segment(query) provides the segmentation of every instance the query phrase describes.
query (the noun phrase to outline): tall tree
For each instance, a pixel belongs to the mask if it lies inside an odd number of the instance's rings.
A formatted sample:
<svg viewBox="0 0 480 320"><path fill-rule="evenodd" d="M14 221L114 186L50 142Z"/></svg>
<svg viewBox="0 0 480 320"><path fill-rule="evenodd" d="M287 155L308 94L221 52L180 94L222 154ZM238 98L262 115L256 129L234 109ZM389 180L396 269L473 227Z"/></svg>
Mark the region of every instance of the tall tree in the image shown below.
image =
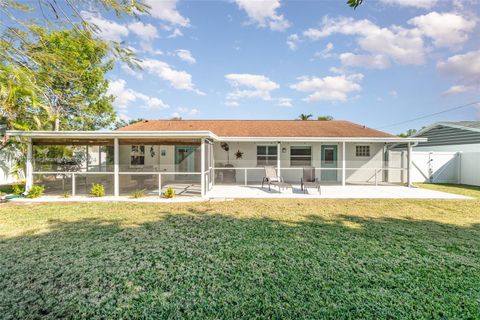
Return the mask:
<svg viewBox="0 0 480 320"><path fill-rule="evenodd" d="M363 3L363 0L347 0L347 4L354 9L355 9Z"/></svg>
<svg viewBox="0 0 480 320"><path fill-rule="evenodd" d="M314 116L311 114L303 114L303 113L299 115L298 119L301 120L308 120Z"/></svg>
<svg viewBox="0 0 480 320"><path fill-rule="evenodd" d="M404 138L410 137L414 135L418 132L417 129L409 129L404 133L402 133L397 136Z"/></svg>
<svg viewBox="0 0 480 320"><path fill-rule="evenodd" d="M319 116L318 115L317 120L324 121L330 121L334 119L332 116L328 115L324 116Z"/></svg>
<svg viewBox="0 0 480 320"><path fill-rule="evenodd" d="M115 120L115 114L112 104L113 98L107 95L108 82L105 78L105 73L113 68L113 60L108 58L108 46L103 41L93 38L90 32L81 33L75 30L66 30L48 33L40 31L38 41L29 45L26 51L30 56L37 57L37 65L31 67L35 70L38 85L41 89L43 94L39 97L43 105L48 106L49 114L48 121L43 127L56 130L96 130L107 126Z"/></svg>

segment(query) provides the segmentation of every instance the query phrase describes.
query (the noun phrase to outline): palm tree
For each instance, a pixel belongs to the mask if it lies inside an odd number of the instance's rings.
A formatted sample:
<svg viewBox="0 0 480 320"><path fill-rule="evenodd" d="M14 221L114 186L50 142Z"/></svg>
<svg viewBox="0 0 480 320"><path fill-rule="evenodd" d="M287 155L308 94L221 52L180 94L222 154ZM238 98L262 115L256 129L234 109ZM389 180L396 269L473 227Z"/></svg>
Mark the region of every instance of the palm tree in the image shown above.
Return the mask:
<svg viewBox="0 0 480 320"><path fill-rule="evenodd" d="M303 114L303 113L299 115L298 119L301 120L308 120L312 117L314 116L311 114Z"/></svg>
<svg viewBox="0 0 480 320"><path fill-rule="evenodd" d="M318 115L317 120L324 121L330 121L334 119L332 116L328 115L324 116L319 116Z"/></svg>

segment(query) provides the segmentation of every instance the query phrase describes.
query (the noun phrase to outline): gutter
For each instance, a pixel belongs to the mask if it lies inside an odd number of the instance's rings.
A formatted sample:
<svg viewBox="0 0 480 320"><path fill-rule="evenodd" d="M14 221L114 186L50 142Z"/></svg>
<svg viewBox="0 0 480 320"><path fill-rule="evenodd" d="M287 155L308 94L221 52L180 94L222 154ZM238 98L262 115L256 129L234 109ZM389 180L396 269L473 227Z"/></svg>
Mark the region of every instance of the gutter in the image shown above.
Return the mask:
<svg viewBox="0 0 480 320"><path fill-rule="evenodd" d="M13 130L6 133L9 136L32 138L44 138L64 139L66 138L79 139L86 138L84 139L121 138L199 138L205 138L218 139L218 137L210 131L23 131Z"/></svg>

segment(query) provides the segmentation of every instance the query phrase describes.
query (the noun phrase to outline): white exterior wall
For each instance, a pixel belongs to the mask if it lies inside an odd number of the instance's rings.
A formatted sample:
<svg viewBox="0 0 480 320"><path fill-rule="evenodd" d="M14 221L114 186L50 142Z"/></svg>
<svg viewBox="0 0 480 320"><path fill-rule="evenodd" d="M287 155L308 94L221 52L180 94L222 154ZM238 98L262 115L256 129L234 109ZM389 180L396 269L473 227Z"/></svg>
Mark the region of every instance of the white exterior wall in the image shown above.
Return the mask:
<svg viewBox="0 0 480 320"><path fill-rule="evenodd" d="M171 145L154 145L153 148L155 153L154 157L151 156L150 151L151 145L145 145L145 165L143 166L141 171L158 172L175 172L175 146ZM131 145L120 145L119 157L120 167L120 172L135 171L135 168L132 168L130 164L131 156ZM172 181L174 177L173 175L162 175L162 186L164 182ZM160 155L163 149L165 152L165 156Z"/></svg>
<svg viewBox="0 0 480 320"><path fill-rule="evenodd" d="M374 168L383 168L383 151L384 143L346 143L346 149L347 173L346 171L347 182L374 182L373 179L375 172ZM290 167L290 146L311 146L312 150L312 166L320 169L321 163L321 145L337 145L337 181L341 182L342 154L342 143L334 143L330 142L322 143L314 142L316 143L300 142L296 143L290 142L281 142L281 151L284 147L286 152L281 152L281 176L287 181L298 183L303 174L302 167ZM258 145L277 145L276 140L269 143L241 142L229 142L229 162L235 168L253 168L248 170L248 182L261 182L264 172L263 166L257 167L257 163L256 154ZM223 165L227 164L227 153L221 147L219 142L215 142L214 147L215 168L219 168L219 164ZM355 157L355 145L370 145L371 157ZM236 170L236 183L245 183L245 172L241 169ZM236 159L235 153L239 150L244 153L242 159ZM320 179L320 172L318 169L315 176ZM354 168L357 170L348 170L348 168ZM381 172L378 178L381 179ZM222 169L217 169L218 173Z"/></svg>

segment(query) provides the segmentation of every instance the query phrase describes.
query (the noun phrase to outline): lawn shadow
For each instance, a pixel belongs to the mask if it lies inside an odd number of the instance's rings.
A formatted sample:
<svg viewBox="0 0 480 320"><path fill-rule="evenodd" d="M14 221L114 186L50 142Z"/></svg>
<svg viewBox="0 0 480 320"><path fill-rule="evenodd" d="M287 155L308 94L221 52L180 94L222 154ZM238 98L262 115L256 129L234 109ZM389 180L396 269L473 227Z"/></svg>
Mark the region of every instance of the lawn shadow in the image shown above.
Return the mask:
<svg viewBox="0 0 480 320"><path fill-rule="evenodd" d="M68 318L297 318L477 318L480 314L480 224L464 227L429 221L386 218L374 219L348 215L338 215L330 219L315 215L306 215L294 222L262 218L242 218L189 208L182 214L161 213L157 220L132 226L124 226L121 220L87 219L75 222L50 221L50 232L0 240L0 313L5 319Z"/></svg>

